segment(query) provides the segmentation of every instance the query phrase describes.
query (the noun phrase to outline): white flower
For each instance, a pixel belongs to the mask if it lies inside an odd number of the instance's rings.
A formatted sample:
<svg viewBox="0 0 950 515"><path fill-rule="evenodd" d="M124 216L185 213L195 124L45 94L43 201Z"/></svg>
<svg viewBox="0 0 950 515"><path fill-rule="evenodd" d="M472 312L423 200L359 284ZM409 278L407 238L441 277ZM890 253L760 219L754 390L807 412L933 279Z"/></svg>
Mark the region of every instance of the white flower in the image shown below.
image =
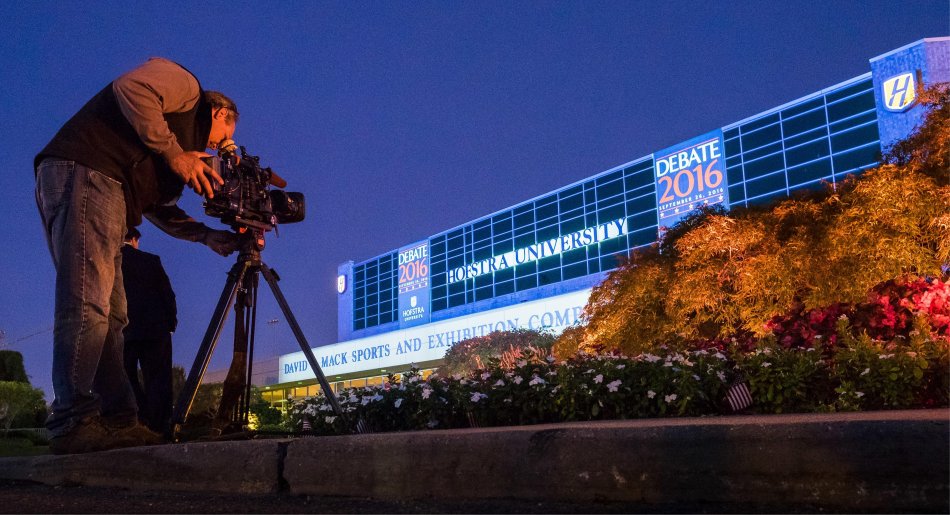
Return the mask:
<svg viewBox="0 0 950 515"><path fill-rule="evenodd" d="M673 363L669 361L666 361L663 366L666 367L672 367L673 365Z"/></svg>
<svg viewBox="0 0 950 515"><path fill-rule="evenodd" d="M431 394L433 390L427 387L423 387L421 394L422 398L424 399L428 399Z"/></svg>
<svg viewBox="0 0 950 515"><path fill-rule="evenodd" d="M884 355L879 355L879 359L889 359L893 357L895 355L893 354L882 354Z"/></svg>
<svg viewBox="0 0 950 515"><path fill-rule="evenodd" d="M545 358L549 363L554 363L556 360L556 358L553 358L555 357L550 355Z"/></svg>
<svg viewBox="0 0 950 515"><path fill-rule="evenodd" d="M858 392L855 392L856 397L860 398L864 396L865 395L864 392L856 391Z"/></svg>
<svg viewBox="0 0 950 515"><path fill-rule="evenodd" d="M677 394L669 394L671 395L666 395L664 398L667 403L670 403L676 400L677 398Z"/></svg>
<svg viewBox="0 0 950 515"><path fill-rule="evenodd" d="M401 405L403 401L403 400L401 397L394 402L394 407L398 409Z"/></svg>
<svg viewBox="0 0 950 515"><path fill-rule="evenodd" d="M621 364L616 366L616 369L621 370L625 368L625 365L623 364Z"/></svg>
<svg viewBox="0 0 950 515"><path fill-rule="evenodd" d="M462 379L464 377L460 374L454 374L451 376L454 380L458 381Z"/></svg>
<svg viewBox="0 0 950 515"><path fill-rule="evenodd" d="M860 375L861 376L867 375L870 371L870 368L867 368L863 370Z"/></svg>
<svg viewBox="0 0 950 515"><path fill-rule="evenodd" d="M431 429L432 428L436 427L439 423L437 420L429 420L431 421L427 422L427 427Z"/></svg>
<svg viewBox="0 0 950 515"><path fill-rule="evenodd" d="M594 372L596 370L592 369L588 369L586 372L585 370L585 374L589 374Z"/></svg>
<svg viewBox="0 0 950 515"><path fill-rule="evenodd" d="M480 402L478 401L485 398L487 398L487 395L479 392L475 392L472 396L470 400L474 403Z"/></svg>
<svg viewBox="0 0 950 515"><path fill-rule="evenodd" d="M361 403L363 406L367 405L372 399L372 397L366 396L367 397L363 397Z"/></svg>
<svg viewBox="0 0 950 515"><path fill-rule="evenodd" d="M699 381L700 380L700 376L699 376L695 374L692 375L692 376L695 380Z"/></svg>
<svg viewBox="0 0 950 515"><path fill-rule="evenodd" d="M325 420L327 424L332 424L337 417L335 416L327 416L326 415Z"/></svg>
<svg viewBox="0 0 950 515"><path fill-rule="evenodd" d="M767 368L771 366L771 363L769 362L763 362L761 366L764 368Z"/></svg>
<svg viewBox="0 0 950 515"><path fill-rule="evenodd" d="M486 380L491 377L491 373L489 372L485 372L480 376L483 381Z"/></svg>
<svg viewBox="0 0 950 515"><path fill-rule="evenodd" d="M513 382L518 385L519 385L522 383L523 379L520 375L519 376L515 376L513 379Z"/></svg>
<svg viewBox="0 0 950 515"><path fill-rule="evenodd" d="M608 391L610 392L614 392L618 391L619 386L623 383L622 382L621 380L616 380L607 384Z"/></svg>
<svg viewBox="0 0 950 515"><path fill-rule="evenodd" d="M603 379L603 375L601 374L599 374L593 378L594 383L598 383L596 384L602 383Z"/></svg>
<svg viewBox="0 0 950 515"><path fill-rule="evenodd" d="M525 360L519 360L516 364L517 367L521 368L526 366L527 365L527 361Z"/></svg>
<svg viewBox="0 0 950 515"><path fill-rule="evenodd" d="M414 383L420 381L421 378L419 376L415 375L411 377L410 377L408 381L410 383Z"/></svg>
<svg viewBox="0 0 950 515"><path fill-rule="evenodd" d="M653 363L658 361L662 359L660 357L649 353L646 353L642 355L644 360L650 363Z"/></svg>
<svg viewBox="0 0 950 515"><path fill-rule="evenodd" d="M493 386L497 387L501 387L505 386L505 384L503 380L499 379Z"/></svg>
<svg viewBox="0 0 950 515"><path fill-rule="evenodd" d="M653 390L648 390L647 394L648 398L652 399L656 396L656 392L652 391Z"/></svg>
<svg viewBox="0 0 950 515"><path fill-rule="evenodd" d="M713 356L721 360L725 360L726 358L727 357L720 352L718 352Z"/></svg>
<svg viewBox="0 0 950 515"><path fill-rule="evenodd" d="M724 372L722 371L718 371L716 374L720 381L722 382L726 382L726 377Z"/></svg>
<svg viewBox="0 0 950 515"><path fill-rule="evenodd" d="M546 381L539 377L535 375L529 383L529 386L532 386L540 384L544 384L547 382Z"/></svg>

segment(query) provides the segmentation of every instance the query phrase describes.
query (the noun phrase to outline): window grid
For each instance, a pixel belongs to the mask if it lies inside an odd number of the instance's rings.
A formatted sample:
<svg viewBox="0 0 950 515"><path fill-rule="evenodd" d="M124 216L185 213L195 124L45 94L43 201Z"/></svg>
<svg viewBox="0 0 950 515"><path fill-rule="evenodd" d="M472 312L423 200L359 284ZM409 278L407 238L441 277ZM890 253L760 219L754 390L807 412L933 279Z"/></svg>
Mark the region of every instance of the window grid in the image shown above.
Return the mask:
<svg viewBox="0 0 950 515"><path fill-rule="evenodd" d="M652 160L646 159L606 173L430 238L431 306L432 313L565 280L614 269L617 265L616 255L653 242L656 235L656 195ZM744 205L788 195L796 189L817 186L822 180L834 184L848 174L858 172L877 163L880 156L872 85L869 78L732 127L723 132L731 206ZM449 284L445 275L451 270L621 217L628 221L628 235L550 257ZM398 299L396 277L396 252L354 266L354 331L398 320Z"/></svg>

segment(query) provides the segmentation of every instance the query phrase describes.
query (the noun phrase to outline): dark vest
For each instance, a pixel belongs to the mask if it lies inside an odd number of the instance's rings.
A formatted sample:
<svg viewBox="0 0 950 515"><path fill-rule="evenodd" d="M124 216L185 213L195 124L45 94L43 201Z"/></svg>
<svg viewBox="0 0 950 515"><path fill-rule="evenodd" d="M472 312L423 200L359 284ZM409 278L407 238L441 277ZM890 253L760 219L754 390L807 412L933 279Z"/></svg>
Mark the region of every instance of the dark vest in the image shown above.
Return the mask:
<svg viewBox="0 0 950 515"><path fill-rule="evenodd" d="M124 188L128 226L133 227L141 223L142 213L157 205L169 202L181 195L184 184L170 169L162 156L148 149L121 111L110 83L81 108L57 133L50 142L35 158L34 168L46 157L71 160L96 170L122 183ZM190 111L164 114L165 121L184 151L205 151L211 126L211 108L199 86L199 100Z"/></svg>

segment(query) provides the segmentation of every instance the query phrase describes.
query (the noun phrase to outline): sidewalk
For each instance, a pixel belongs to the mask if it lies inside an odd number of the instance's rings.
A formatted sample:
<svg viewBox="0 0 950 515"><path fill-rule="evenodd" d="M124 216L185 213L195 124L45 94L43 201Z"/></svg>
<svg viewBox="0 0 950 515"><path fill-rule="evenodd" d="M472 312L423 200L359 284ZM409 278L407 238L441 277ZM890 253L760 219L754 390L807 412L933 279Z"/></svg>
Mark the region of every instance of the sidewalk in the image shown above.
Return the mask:
<svg viewBox="0 0 950 515"><path fill-rule="evenodd" d="M48 484L127 488L133 490L244 493L275 493L397 500L476 500L505 499L572 502L599 501L668 505L672 503L753 503L778 506L814 504L830 511L949 512L950 504L950 409L861 413L681 418L379 434L231 442L197 443L126 449L83 455L0 458L0 479L26 480Z"/></svg>

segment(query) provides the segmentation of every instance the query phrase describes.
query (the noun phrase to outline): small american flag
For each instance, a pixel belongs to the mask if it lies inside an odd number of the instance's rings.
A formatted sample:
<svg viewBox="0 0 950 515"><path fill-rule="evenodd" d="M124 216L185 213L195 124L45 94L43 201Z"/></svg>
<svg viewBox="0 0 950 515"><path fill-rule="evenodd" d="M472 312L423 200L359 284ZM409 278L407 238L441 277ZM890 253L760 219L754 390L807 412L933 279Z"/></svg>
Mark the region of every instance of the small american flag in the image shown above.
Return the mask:
<svg viewBox="0 0 950 515"><path fill-rule="evenodd" d="M725 402L730 410L730 411L735 412L741 411L751 406L753 402L748 386L745 381L739 381L729 388L726 394Z"/></svg>

